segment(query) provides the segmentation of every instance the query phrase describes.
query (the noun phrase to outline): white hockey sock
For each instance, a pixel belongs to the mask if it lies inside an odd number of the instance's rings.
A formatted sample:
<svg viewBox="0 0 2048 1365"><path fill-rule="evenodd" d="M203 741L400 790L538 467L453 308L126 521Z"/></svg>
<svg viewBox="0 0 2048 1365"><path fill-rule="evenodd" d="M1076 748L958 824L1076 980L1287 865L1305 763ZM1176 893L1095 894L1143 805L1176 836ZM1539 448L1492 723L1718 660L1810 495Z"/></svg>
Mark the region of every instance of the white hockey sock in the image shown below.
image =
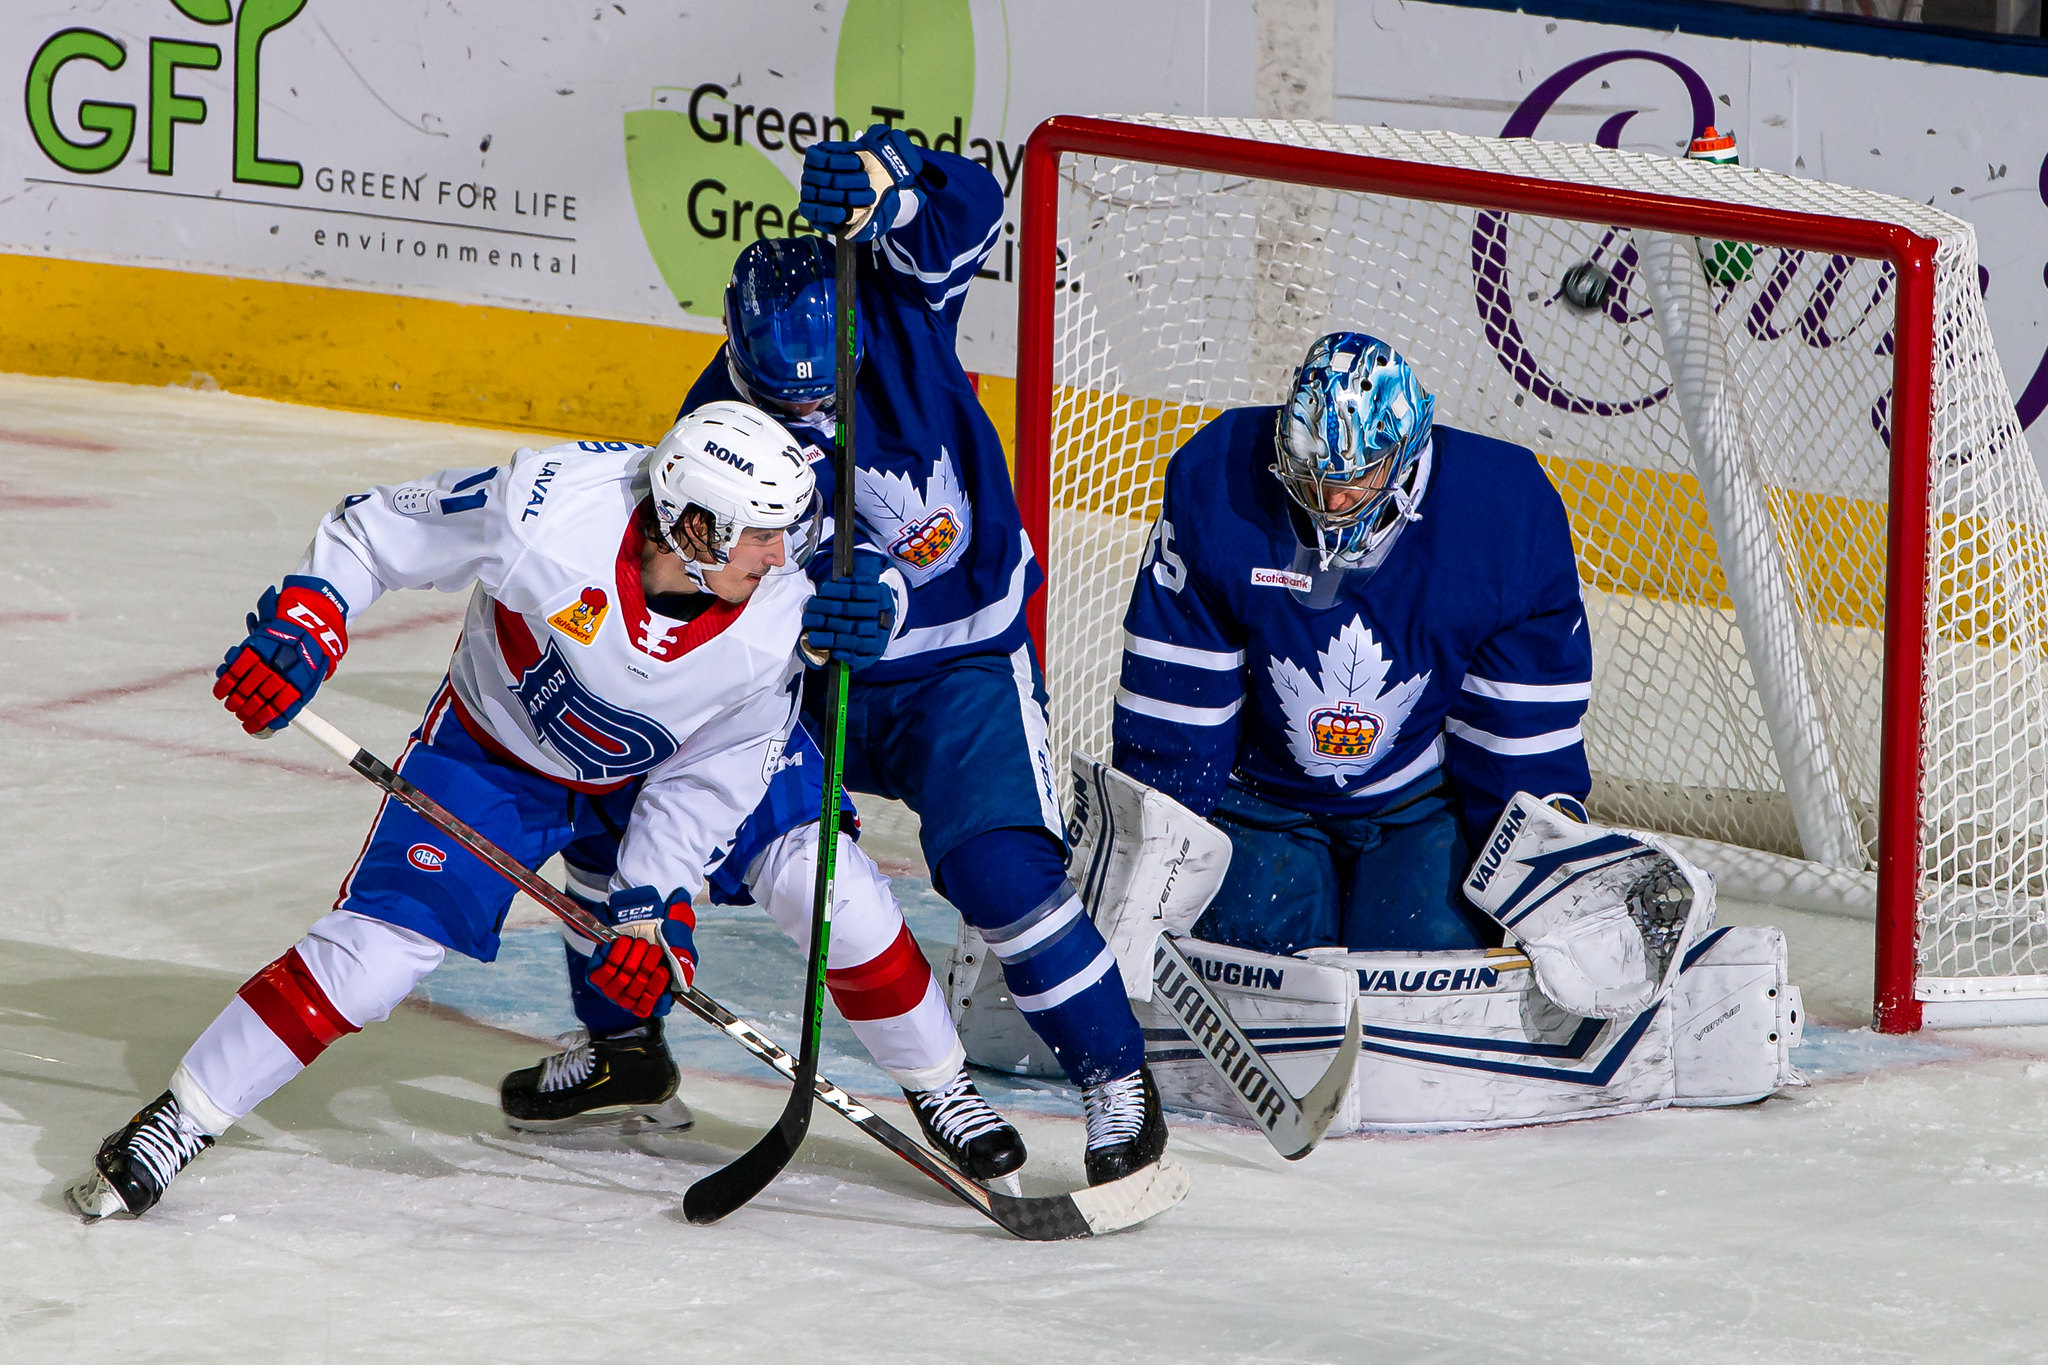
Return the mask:
<svg viewBox="0 0 2048 1365"><path fill-rule="evenodd" d="M887 878L858 845L842 836L826 982L840 1011L874 1059L906 1089L927 1090L949 1078L963 1065L964 1052L931 969L906 925ZM749 889L784 931L803 948L808 943L818 827L810 824L772 843L750 871Z"/></svg>
<svg viewBox="0 0 2048 1365"><path fill-rule="evenodd" d="M297 945L252 977L188 1050L171 1084L185 1111L215 1137L280 1088L338 1038L382 1019L445 955L441 946L411 931L347 911L331 913L315 923Z"/></svg>

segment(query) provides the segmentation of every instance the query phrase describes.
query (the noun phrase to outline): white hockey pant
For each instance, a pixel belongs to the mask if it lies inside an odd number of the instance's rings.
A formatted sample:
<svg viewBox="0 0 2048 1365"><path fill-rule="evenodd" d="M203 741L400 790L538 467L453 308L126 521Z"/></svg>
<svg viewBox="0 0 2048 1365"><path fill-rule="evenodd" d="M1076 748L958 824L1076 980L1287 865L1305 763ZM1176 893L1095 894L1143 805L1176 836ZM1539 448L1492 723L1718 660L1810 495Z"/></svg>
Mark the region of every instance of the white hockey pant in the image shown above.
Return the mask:
<svg viewBox="0 0 2048 1365"><path fill-rule="evenodd" d="M349 911L335 911L317 920L295 946L249 979L186 1053L169 1086L183 1109L211 1134L219 1135L294 1077L337 1039L383 1019L445 957L444 947L412 931Z"/></svg>

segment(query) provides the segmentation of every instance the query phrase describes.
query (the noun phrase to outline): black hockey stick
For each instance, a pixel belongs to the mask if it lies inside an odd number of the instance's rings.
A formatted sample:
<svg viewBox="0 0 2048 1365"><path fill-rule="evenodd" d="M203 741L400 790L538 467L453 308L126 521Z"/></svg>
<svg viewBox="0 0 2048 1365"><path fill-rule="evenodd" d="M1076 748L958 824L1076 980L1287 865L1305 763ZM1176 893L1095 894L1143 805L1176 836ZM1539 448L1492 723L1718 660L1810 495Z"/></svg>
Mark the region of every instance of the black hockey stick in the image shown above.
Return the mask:
<svg viewBox="0 0 2048 1365"><path fill-rule="evenodd" d="M1189 962L1172 935L1160 935L1155 951L1153 1000L1172 1017L1235 1094L1275 1148L1286 1160L1300 1160L1313 1149L1335 1116L1352 1081L1359 1053L1361 1024L1357 1002L1352 1001L1346 1031L1330 1065L1309 1092L1297 1098L1206 983L1202 971Z"/></svg>
<svg viewBox="0 0 2048 1365"><path fill-rule="evenodd" d="M807 1132L813 1110L821 1037L838 840L849 666L834 659L826 665L828 729L823 738L824 781L800 1047L790 1098L777 1123L739 1158L699 1179L686 1193L683 1212L691 1223L708 1224L724 1218L757 1196L792 1161ZM849 224L836 237L835 322L835 444L834 575L843 579L852 575L855 538L854 441L858 255Z"/></svg>
<svg viewBox="0 0 2048 1365"><path fill-rule="evenodd" d="M1140 1223L1179 1203L1189 1188L1185 1169L1166 1159L1115 1182L1056 1195L1019 1197L993 1191L963 1175L814 1070L807 1090L954 1196L1015 1236L1029 1240L1063 1240L1111 1232ZM291 723L348 762L349 766L456 840L556 916L599 943L610 943L618 934L465 823L336 728L306 709ZM678 1004L718 1029L785 1076L795 1081L802 1063L752 1025L693 987L685 987L671 955L672 992Z"/></svg>

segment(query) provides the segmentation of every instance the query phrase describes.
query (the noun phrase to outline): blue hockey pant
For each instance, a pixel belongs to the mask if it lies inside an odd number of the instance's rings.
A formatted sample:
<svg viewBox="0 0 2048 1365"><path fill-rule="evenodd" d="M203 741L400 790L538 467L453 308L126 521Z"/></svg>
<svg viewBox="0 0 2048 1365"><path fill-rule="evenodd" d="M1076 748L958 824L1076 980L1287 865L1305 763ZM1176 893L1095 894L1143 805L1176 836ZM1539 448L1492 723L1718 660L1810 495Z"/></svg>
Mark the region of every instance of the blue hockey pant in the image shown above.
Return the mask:
<svg viewBox="0 0 2048 1365"><path fill-rule="evenodd" d="M1339 946L1355 951L1425 951L1491 947L1501 942L1498 928L1465 901L1459 885L1472 859L1446 782L1440 782L1419 795L1373 815L1325 816L1291 810L1231 785L1210 818L1232 838L1233 858L1223 886L1191 931L1196 938L1276 954L1291 954L1310 947Z"/></svg>

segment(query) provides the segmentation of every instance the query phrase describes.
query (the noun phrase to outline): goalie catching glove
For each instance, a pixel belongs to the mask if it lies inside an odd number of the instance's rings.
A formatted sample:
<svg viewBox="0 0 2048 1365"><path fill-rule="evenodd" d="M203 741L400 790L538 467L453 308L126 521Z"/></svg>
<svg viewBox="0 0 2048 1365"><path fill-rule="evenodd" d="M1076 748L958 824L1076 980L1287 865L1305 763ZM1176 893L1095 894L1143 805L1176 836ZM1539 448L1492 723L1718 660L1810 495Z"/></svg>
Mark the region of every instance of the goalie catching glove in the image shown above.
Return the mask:
<svg viewBox="0 0 2048 1365"><path fill-rule="evenodd" d="M693 936L695 917L688 895L679 889L664 899L653 887L641 886L613 891L599 916L619 930L619 937L591 959L586 980L601 994L639 1018L668 1013L671 973L665 944L682 973L684 988L692 983L696 962Z"/></svg>
<svg viewBox="0 0 2048 1365"><path fill-rule="evenodd" d="M1517 793L1505 808L1463 884L1468 900L1500 924L1526 952L1543 995L1561 1008L1584 1018L1617 1018L1639 1014L1664 998L1688 948L1713 926L1713 879L1656 836L1584 822L1527 793Z"/></svg>
<svg viewBox="0 0 2048 1365"><path fill-rule="evenodd" d="M229 651L217 671L213 692L251 735L285 727L311 699L320 683L330 677L347 648L347 607L338 590L323 578L291 574L280 587L266 589L255 611L246 617L247 638Z"/></svg>

